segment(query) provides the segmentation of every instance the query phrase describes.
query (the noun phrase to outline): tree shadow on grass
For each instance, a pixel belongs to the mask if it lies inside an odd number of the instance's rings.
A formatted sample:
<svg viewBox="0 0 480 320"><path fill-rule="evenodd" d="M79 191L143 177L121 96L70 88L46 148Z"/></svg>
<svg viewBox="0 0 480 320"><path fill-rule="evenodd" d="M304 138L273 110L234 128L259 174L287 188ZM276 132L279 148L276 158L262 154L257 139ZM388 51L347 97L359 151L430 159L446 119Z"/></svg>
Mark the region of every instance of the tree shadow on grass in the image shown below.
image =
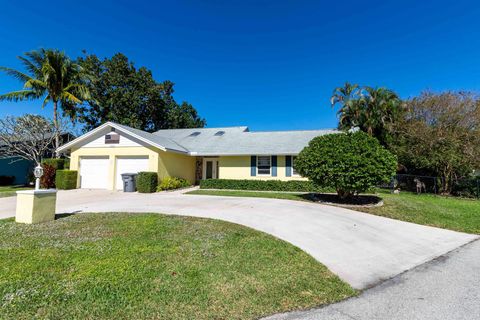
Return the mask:
<svg viewBox="0 0 480 320"><path fill-rule="evenodd" d="M382 202L382 198L374 195L358 195L342 199L336 194L313 193L302 195L306 197L311 201L329 204L333 204L353 206L373 206L378 205Z"/></svg>
<svg viewBox="0 0 480 320"><path fill-rule="evenodd" d="M59 213L55 215L55 220L56 220L69 217L77 214L81 212L80 209L79 211L75 211L70 213Z"/></svg>

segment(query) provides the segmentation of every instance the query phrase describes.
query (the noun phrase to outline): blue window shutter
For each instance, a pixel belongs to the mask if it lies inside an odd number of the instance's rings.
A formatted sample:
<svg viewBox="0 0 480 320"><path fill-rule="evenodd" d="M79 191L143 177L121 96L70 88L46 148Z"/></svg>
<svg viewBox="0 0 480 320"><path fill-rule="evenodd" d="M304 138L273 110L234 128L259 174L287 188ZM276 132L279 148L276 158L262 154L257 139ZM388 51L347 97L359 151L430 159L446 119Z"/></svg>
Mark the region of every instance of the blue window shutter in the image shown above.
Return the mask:
<svg viewBox="0 0 480 320"><path fill-rule="evenodd" d="M286 166L286 175L287 177L291 177L292 173L292 156L285 156Z"/></svg>
<svg viewBox="0 0 480 320"><path fill-rule="evenodd" d="M277 156L271 156L271 172L273 177L276 177L277 175Z"/></svg>
<svg viewBox="0 0 480 320"><path fill-rule="evenodd" d="M251 176L256 176L256 156L251 156Z"/></svg>

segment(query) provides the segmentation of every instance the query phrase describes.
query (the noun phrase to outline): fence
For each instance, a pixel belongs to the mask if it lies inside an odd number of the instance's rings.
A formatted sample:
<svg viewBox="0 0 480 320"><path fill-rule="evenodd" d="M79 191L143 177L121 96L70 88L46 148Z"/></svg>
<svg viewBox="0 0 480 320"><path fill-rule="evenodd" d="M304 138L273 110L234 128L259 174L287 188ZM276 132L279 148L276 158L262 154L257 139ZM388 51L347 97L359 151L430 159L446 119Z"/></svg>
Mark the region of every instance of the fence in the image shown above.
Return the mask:
<svg viewBox="0 0 480 320"><path fill-rule="evenodd" d="M404 174L398 174L393 177L392 178L391 182L380 186L382 188L390 189L393 193L396 190L407 191L421 193L427 193L438 194L443 190L444 182L442 178L433 176L428 176ZM476 198L480 198L480 177L473 177L471 178L465 178L454 180L452 187L452 195L464 197Z"/></svg>

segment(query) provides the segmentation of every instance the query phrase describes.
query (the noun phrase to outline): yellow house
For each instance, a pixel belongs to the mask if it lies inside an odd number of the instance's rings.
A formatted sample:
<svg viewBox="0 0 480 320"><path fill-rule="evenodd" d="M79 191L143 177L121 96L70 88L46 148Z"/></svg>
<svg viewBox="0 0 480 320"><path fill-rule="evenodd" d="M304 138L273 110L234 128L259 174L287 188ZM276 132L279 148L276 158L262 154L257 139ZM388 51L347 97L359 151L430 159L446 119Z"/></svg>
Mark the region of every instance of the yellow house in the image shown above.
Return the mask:
<svg viewBox="0 0 480 320"><path fill-rule="evenodd" d="M304 179L295 172L293 165L296 155L307 145L310 140L317 136L337 132L333 130L283 131L265 132L250 132L248 127L169 129L151 133L110 122L106 123L57 149L60 153L70 151L70 169L79 171L77 186L83 188L109 189L111 190L122 189L121 174L145 171L157 172L160 179L164 177L180 177L196 183L203 179L274 179L283 180Z"/></svg>

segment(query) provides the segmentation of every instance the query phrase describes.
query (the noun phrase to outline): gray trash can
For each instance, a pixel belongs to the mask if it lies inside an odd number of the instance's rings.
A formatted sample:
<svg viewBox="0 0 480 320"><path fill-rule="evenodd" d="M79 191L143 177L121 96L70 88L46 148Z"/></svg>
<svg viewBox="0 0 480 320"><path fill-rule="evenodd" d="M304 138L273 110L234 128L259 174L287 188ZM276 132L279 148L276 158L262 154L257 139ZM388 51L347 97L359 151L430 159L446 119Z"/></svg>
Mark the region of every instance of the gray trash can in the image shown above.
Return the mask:
<svg viewBox="0 0 480 320"><path fill-rule="evenodd" d="M136 179L137 173L123 173L121 175L123 182L123 191L126 192L135 192L136 190Z"/></svg>

